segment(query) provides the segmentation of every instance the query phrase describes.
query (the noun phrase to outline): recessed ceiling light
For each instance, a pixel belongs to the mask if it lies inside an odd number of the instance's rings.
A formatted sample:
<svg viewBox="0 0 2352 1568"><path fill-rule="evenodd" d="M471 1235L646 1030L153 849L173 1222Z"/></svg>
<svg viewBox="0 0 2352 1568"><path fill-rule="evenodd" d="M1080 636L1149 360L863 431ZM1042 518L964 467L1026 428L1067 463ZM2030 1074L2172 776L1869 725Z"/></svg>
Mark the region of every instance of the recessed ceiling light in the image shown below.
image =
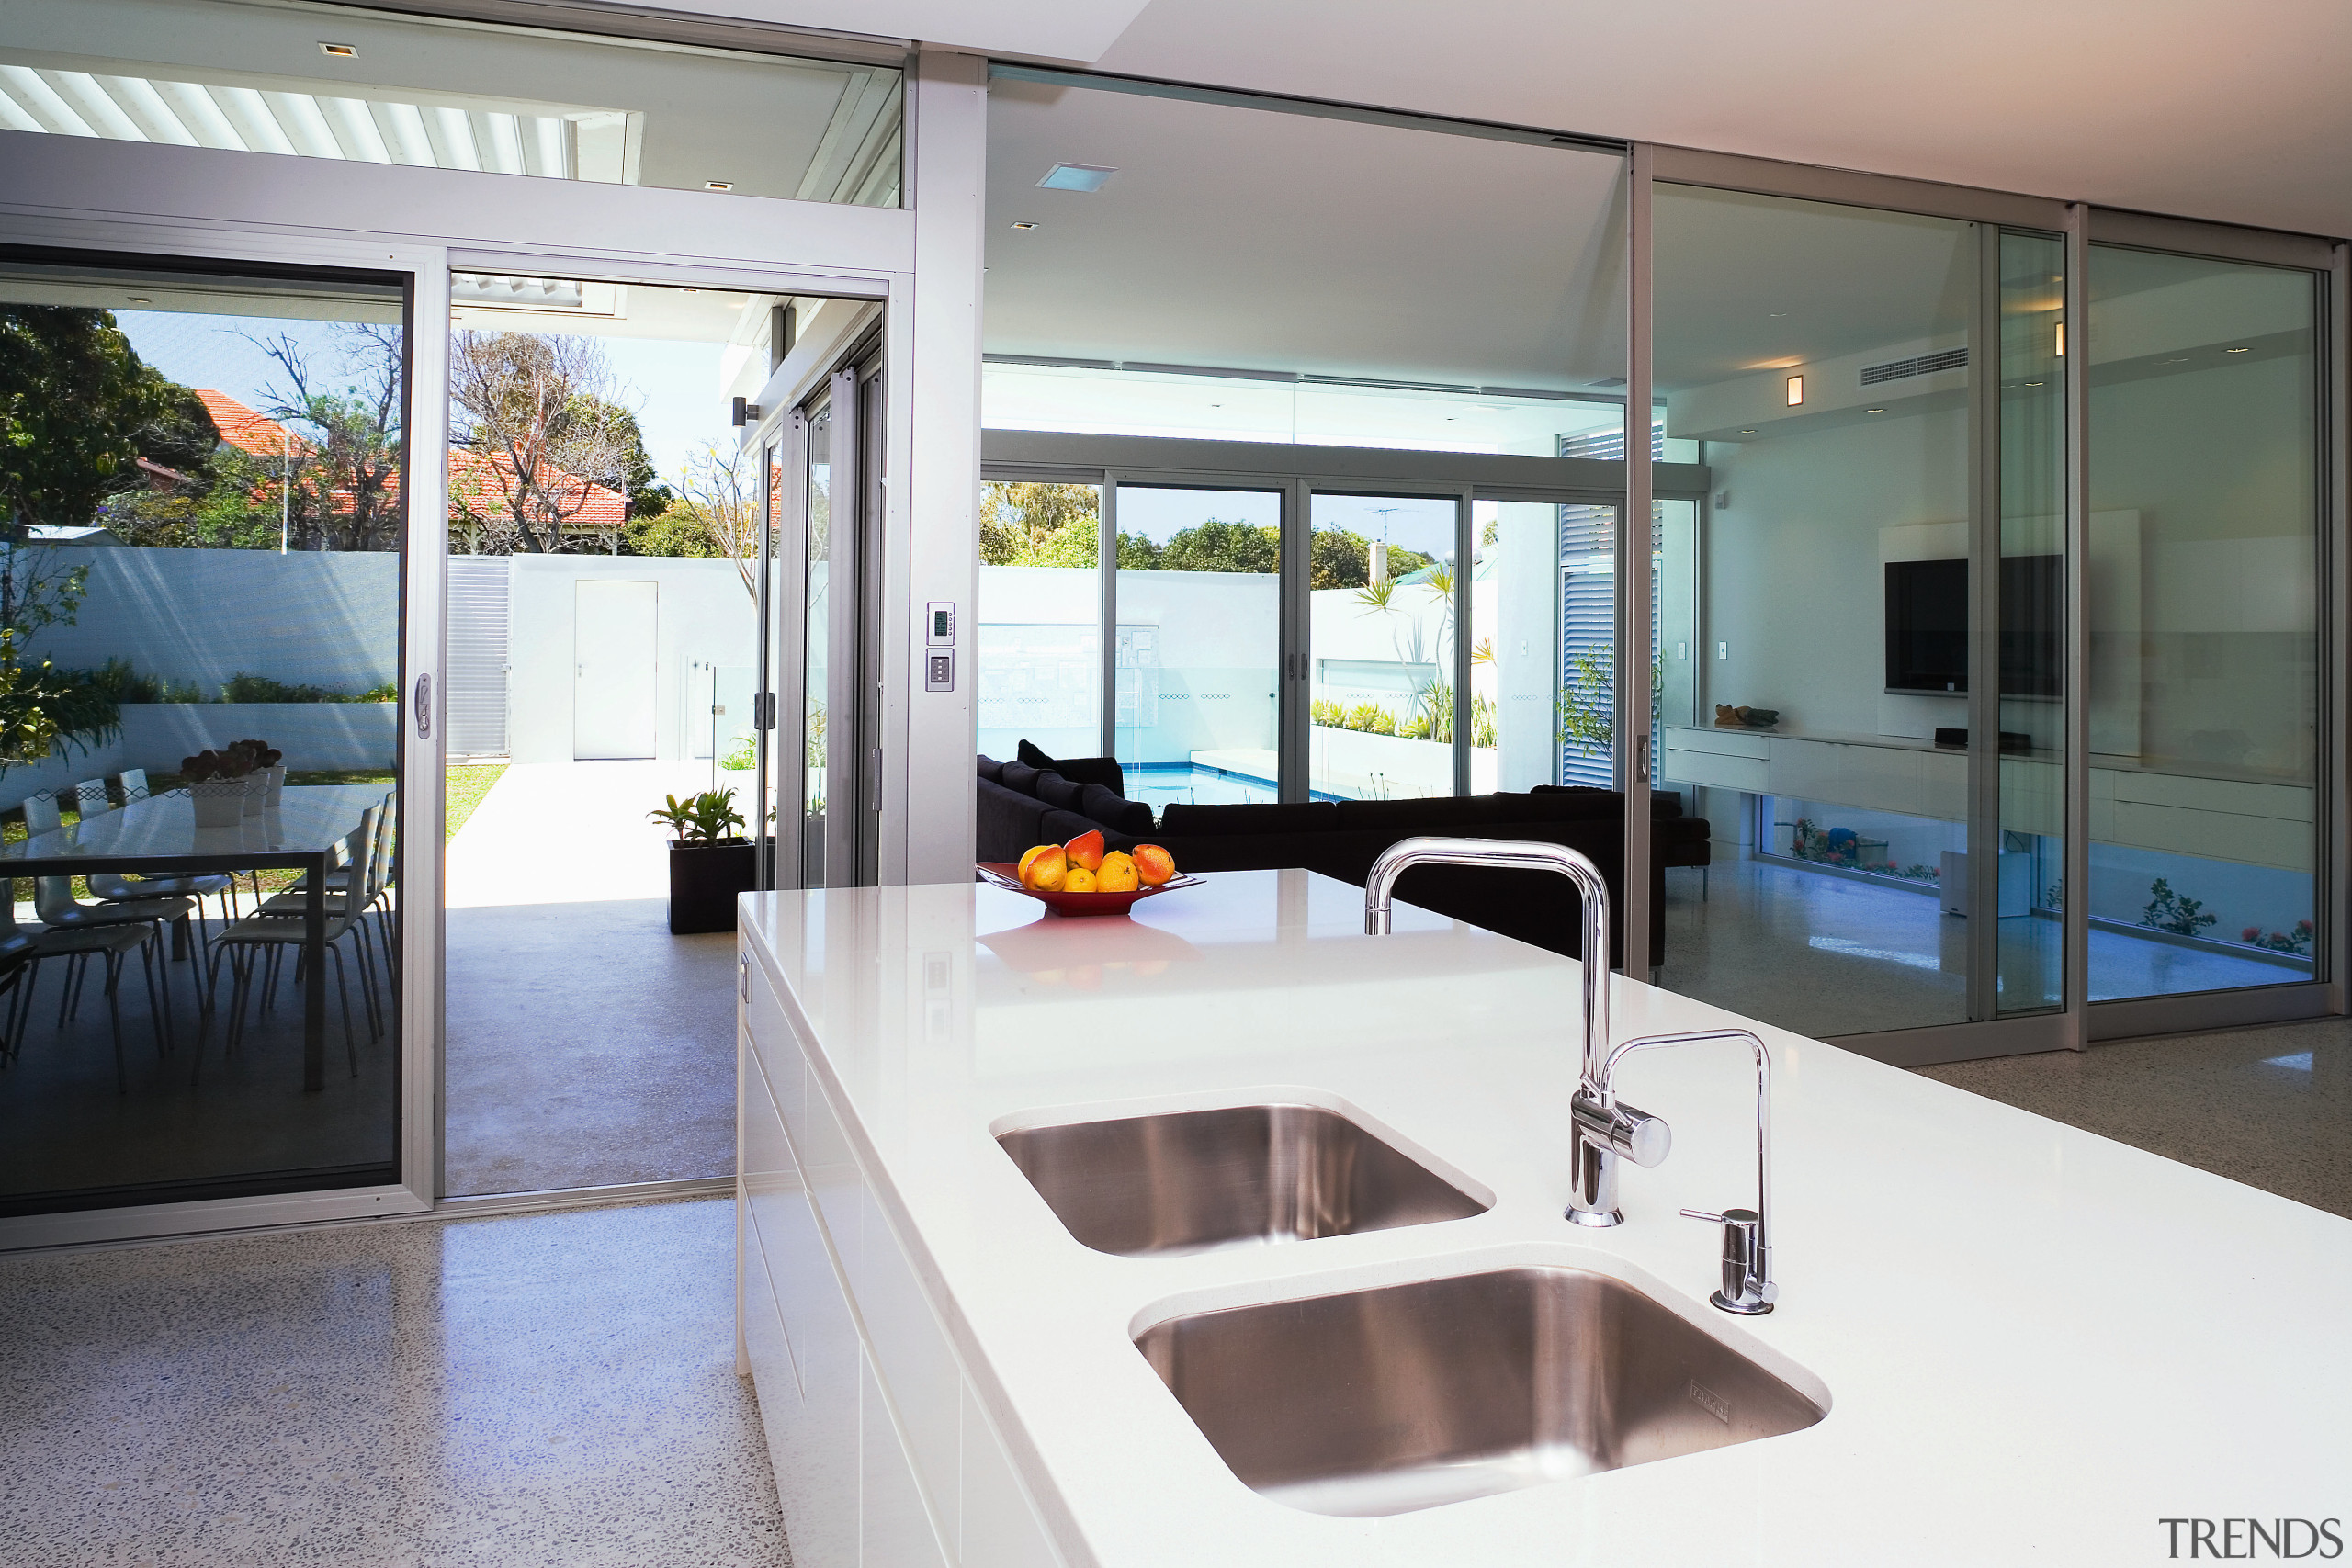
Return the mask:
<svg viewBox="0 0 2352 1568"><path fill-rule="evenodd" d="M1753 428L1746 428L1739 431L1739 434L1753 434L1758 432Z"/></svg>
<svg viewBox="0 0 2352 1568"><path fill-rule="evenodd" d="M1042 188L1088 193L1099 191L1115 171L1115 167L1064 164L1056 164L1037 184Z"/></svg>
<svg viewBox="0 0 2352 1568"><path fill-rule="evenodd" d="M2223 352L2231 354L2238 354L2251 351L2247 346L2235 346L2227 348Z"/></svg>
<svg viewBox="0 0 2352 1568"><path fill-rule="evenodd" d="M1874 414L1887 412L1886 407L1871 407L1866 409L1866 412Z"/></svg>
<svg viewBox="0 0 2352 1568"><path fill-rule="evenodd" d="M2024 386L2030 388L2039 388L2044 386L2044 382L2037 380L2024 382Z"/></svg>
<svg viewBox="0 0 2352 1568"><path fill-rule="evenodd" d="M1770 312L1770 319L1784 319L1788 316L1789 312L1783 311Z"/></svg>
<svg viewBox="0 0 2352 1568"><path fill-rule="evenodd" d="M704 187L707 191L723 193L731 191L733 187L732 181L706 181Z"/></svg>
<svg viewBox="0 0 2352 1568"><path fill-rule="evenodd" d="M1035 230L1038 226L1037 222L1027 220L1015 220L1010 225L1012 229L1022 231Z"/></svg>
<svg viewBox="0 0 2352 1568"><path fill-rule="evenodd" d="M129 296L128 303L143 305L152 303L152 298L143 296Z"/></svg>
<svg viewBox="0 0 2352 1568"><path fill-rule="evenodd" d="M1791 407L1801 406L1804 400L1804 378L1801 374L1785 378L1785 396L1786 405Z"/></svg>
<svg viewBox="0 0 2352 1568"><path fill-rule="evenodd" d="M331 58L343 59L356 58L358 52L356 46L345 43L321 41L319 47L323 54Z"/></svg>

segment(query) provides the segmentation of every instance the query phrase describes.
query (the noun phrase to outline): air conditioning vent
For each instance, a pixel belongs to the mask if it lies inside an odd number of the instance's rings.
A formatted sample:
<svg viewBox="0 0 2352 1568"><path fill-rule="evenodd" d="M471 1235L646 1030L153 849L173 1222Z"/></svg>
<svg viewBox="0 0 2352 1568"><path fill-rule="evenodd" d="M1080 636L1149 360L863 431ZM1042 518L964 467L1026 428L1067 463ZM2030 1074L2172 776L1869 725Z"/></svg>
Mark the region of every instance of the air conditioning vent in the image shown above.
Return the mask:
<svg viewBox="0 0 2352 1568"><path fill-rule="evenodd" d="M1860 385L1868 387L1946 370L1964 368L1969 365L1969 350L1963 346L1918 356L1863 367L1860 372Z"/></svg>

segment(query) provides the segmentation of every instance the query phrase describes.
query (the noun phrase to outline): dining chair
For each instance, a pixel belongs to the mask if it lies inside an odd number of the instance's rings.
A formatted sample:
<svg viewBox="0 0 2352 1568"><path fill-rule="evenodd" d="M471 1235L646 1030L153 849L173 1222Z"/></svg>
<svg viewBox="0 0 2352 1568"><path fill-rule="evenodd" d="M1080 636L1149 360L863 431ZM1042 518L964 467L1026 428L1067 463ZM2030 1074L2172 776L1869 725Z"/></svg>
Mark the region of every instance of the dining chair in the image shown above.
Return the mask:
<svg viewBox="0 0 2352 1568"><path fill-rule="evenodd" d="M299 906L290 911L257 913L231 923L214 942L210 992L218 998L218 965L224 956L231 962L232 1015L224 1032L223 1054L233 1051L244 1032L247 1003L257 987L262 991L260 1011L272 1008L283 954L290 948L300 953L306 940L306 921ZM350 1074L357 1077L356 1032L349 1003L348 973L340 943L345 936L354 937L356 950L366 943L365 902L353 897L328 895L324 951L334 958ZM372 807L347 841L356 846L353 888L365 888L372 874L377 812ZM363 1007L370 1025L372 1043L382 1036L371 976L361 953ZM322 976L304 974L298 961L297 984L320 984ZM209 1024L209 1009L197 1050L198 1066Z"/></svg>
<svg viewBox="0 0 2352 1568"><path fill-rule="evenodd" d="M233 876L223 874L159 875L99 871L87 874L85 879L93 897L113 903L164 897L188 897L195 902L193 921L199 970L209 956L209 934L201 899L208 896L220 897L223 922L235 919ZM79 782L73 790L83 820L117 809L102 779ZM130 770L120 776L124 784L125 803L146 796L144 770ZM175 957L187 955L188 922L175 926ZM56 827L57 804L53 798L45 801L48 828ZM32 802L27 801L28 831L48 830L35 827Z"/></svg>
<svg viewBox="0 0 2352 1568"><path fill-rule="evenodd" d="M330 917L348 915L357 920L358 945L373 1027L379 1027L375 943L380 940L386 987L396 983L398 974L390 906L390 875L396 846L396 815L389 794L379 806L363 814L362 829L345 842L361 845L361 852L328 873L324 882L325 907ZM288 891L265 902L263 913L300 918L306 910L307 875Z"/></svg>
<svg viewBox="0 0 2352 1568"><path fill-rule="evenodd" d="M126 807L138 800L148 798L151 794L144 768L123 769L115 778Z"/></svg>
<svg viewBox="0 0 2352 1568"><path fill-rule="evenodd" d="M21 1050L43 961L53 958L65 960L58 1027L61 1034L70 1015L75 1015L91 955L102 956L105 967L104 991L107 1004L119 1093L128 1093L129 1085L122 1050L119 987L124 957L135 950L141 955L158 1060L166 1058L173 1047L168 969L159 952L163 919L77 927L48 928L28 934L17 927L12 901L0 900L0 953L6 953L18 942L21 982L15 982L8 1012L9 1060L12 1064ZM68 878L38 878L37 886L52 882L66 886Z"/></svg>

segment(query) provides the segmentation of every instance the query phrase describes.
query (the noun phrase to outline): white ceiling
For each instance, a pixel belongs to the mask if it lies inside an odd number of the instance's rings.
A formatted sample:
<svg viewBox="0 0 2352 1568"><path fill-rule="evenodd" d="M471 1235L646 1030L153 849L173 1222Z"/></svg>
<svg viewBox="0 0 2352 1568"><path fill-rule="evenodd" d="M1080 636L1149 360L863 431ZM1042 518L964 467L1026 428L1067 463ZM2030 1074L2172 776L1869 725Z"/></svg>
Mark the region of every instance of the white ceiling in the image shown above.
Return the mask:
<svg viewBox="0 0 2352 1568"><path fill-rule="evenodd" d="M1673 143L2337 236L2352 235L2352 5L2343 0L1682 0L1671 6L1620 0L1350 0L1343 6L1292 0L1153 0L1096 62L1102 70Z"/></svg>

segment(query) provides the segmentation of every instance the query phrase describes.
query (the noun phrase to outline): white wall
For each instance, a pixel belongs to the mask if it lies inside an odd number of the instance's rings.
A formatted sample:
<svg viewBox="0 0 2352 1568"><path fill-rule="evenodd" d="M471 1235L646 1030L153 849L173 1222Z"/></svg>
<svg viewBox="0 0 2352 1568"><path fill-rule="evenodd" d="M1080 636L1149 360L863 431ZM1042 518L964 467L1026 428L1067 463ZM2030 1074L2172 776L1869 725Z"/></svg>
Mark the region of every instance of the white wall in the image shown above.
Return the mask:
<svg viewBox="0 0 2352 1568"><path fill-rule="evenodd" d="M40 547L21 551L21 561L87 569L82 605L72 625L57 624L37 633L29 650L64 668L96 668L110 657L128 660L141 672L201 684L215 698L220 683L242 672L351 694L393 682L399 671L400 559L390 552L271 552L259 550Z"/></svg>
<svg viewBox="0 0 2352 1568"><path fill-rule="evenodd" d="M69 788L77 781L107 776L136 766L153 773L176 773L185 757L244 738L260 739L284 752L289 770L391 770L397 740L398 704L178 704L134 705L123 706L120 736L86 752L77 747L29 766L11 768L0 778L0 809L16 806L32 795Z"/></svg>
<svg viewBox="0 0 2352 1568"><path fill-rule="evenodd" d="M560 555L510 557L510 748L517 763L573 761L575 681L575 583L583 580L653 582L658 593L656 645L657 755L666 760L695 756L691 725L709 721L692 696L695 667L752 665L757 649L754 606L734 563L721 559Z"/></svg>

